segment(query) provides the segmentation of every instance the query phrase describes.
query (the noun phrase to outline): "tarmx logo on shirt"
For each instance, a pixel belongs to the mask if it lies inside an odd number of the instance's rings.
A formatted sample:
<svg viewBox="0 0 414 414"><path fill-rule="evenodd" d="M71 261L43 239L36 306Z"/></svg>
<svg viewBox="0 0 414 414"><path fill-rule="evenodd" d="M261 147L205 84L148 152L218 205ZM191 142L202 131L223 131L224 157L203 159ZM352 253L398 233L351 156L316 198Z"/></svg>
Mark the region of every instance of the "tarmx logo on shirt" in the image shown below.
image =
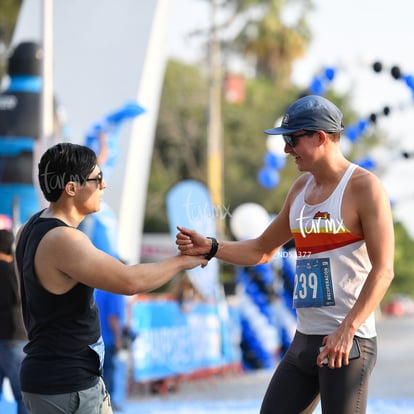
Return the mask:
<svg viewBox="0 0 414 414"><path fill-rule="evenodd" d="M322 212L318 211L314 216L304 216L304 212L305 206L303 206L298 219L296 219L299 223L300 230L302 237L306 238L306 234L317 233L328 233L337 234L341 232L347 232L342 219L340 220L331 219L331 216L329 212Z"/></svg>

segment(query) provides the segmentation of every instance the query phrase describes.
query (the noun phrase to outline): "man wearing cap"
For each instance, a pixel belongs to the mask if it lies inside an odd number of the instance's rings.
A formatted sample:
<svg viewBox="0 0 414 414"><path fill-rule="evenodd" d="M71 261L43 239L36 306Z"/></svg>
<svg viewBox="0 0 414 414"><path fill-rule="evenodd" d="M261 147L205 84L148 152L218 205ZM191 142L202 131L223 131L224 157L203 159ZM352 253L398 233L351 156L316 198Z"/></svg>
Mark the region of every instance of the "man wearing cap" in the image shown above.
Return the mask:
<svg viewBox="0 0 414 414"><path fill-rule="evenodd" d="M369 379L376 362L377 348L374 311L380 303L393 278L394 244L393 222L389 199L378 178L370 172L348 161L341 152L339 141L343 128L341 111L330 101L320 96L310 95L299 99L289 106L279 127L266 130L266 134L281 135L285 142L285 152L292 156L299 171L304 172L293 184L279 213L266 230L258 238L241 241L217 241L180 226L176 242L182 254L215 256L223 261L244 266L250 266L268 262L285 242L293 238L296 249L296 271L293 303L297 313L297 331L290 347L274 373L262 403L261 414L290 414L312 412L320 397L323 414L366 413Z"/></svg>

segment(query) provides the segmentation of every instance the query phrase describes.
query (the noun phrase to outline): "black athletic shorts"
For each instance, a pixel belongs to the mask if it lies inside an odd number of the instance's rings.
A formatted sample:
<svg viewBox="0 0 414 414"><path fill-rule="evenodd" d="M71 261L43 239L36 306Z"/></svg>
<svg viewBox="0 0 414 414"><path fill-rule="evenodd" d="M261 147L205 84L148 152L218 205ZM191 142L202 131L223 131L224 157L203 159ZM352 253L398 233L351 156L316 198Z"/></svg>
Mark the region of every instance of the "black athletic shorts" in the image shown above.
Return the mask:
<svg viewBox="0 0 414 414"><path fill-rule="evenodd" d="M362 414L366 412L368 396L368 387L369 379L376 362L377 352L377 342L375 337L368 339L356 337L360 350L360 357L349 361L349 365L339 368L331 369L327 366L318 367L316 361L324 335L307 335L297 332L286 354L279 364L270 382L262 403L260 414L290 414L311 413L321 399L322 414Z"/></svg>

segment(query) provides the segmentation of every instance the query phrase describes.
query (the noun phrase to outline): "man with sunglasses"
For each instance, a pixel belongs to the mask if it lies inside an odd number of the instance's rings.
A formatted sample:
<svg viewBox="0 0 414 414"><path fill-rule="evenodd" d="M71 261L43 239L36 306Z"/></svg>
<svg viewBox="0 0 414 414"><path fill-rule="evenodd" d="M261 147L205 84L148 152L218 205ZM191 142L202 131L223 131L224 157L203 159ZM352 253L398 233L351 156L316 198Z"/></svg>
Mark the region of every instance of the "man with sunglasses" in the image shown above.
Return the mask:
<svg viewBox="0 0 414 414"><path fill-rule="evenodd" d="M266 130L266 134L281 135L285 142L285 152L292 156L299 171L304 172L293 184L281 210L274 220L260 236L252 240L218 242L189 229L180 227L176 242L183 255L199 255L213 251L217 258L236 265L250 266L269 261L286 242L293 238L296 249L296 272L293 299L297 314L297 330L291 345L272 377L262 403L261 414L287 414L310 413L320 400L323 414L366 413L369 379L376 361L377 349L374 313L393 279L394 241L393 223L389 199L378 178L370 172L352 163L345 158L340 149L340 134L343 128L341 111L330 101L320 96L310 95L299 99L289 106L283 118L281 126Z"/></svg>
<svg viewBox="0 0 414 414"><path fill-rule="evenodd" d="M106 184L94 153L89 147L67 143L62 143L49 148L40 159L38 176L40 188L50 206L35 215L19 230L15 255L21 290L23 316L29 340L24 349L26 354L21 367L21 386L24 403L31 414L67 413L86 414L111 413L110 401L101 377L104 354L98 309L94 300L94 288L120 294L129 295L152 290L164 284L180 271L208 263L204 256L175 256L158 263L140 264L128 266L95 247L84 233L76 228L86 216L99 210Z"/></svg>

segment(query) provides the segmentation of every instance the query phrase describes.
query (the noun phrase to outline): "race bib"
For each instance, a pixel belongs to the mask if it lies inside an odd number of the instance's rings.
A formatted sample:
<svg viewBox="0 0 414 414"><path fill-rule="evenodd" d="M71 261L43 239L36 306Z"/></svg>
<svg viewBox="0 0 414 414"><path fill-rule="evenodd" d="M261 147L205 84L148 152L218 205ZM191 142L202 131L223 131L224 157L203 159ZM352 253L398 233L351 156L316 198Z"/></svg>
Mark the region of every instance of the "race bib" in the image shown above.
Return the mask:
<svg viewBox="0 0 414 414"><path fill-rule="evenodd" d="M331 275L330 258L317 258L313 259L307 258L297 259L296 272L294 283L293 302L293 308L334 306L335 302Z"/></svg>

